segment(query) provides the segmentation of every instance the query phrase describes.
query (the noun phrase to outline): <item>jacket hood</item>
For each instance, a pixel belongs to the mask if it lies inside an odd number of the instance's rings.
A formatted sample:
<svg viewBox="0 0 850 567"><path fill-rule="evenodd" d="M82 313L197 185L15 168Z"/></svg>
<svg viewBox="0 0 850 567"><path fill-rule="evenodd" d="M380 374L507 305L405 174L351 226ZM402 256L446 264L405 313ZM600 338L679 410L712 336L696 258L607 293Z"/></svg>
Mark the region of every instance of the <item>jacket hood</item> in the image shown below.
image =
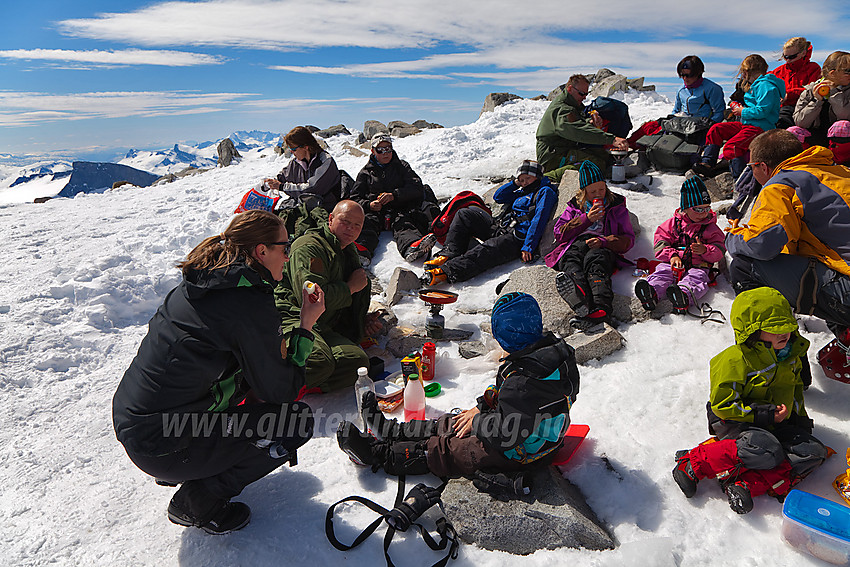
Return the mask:
<svg viewBox="0 0 850 567"><path fill-rule="evenodd" d="M743 344L750 335L761 330L771 333L780 334L797 331L798 327L789 303L778 291L772 288L762 287L742 292L734 301L731 310L731 324L735 333L736 344Z"/></svg>
<svg viewBox="0 0 850 567"><path fill-rule="evenodd" d="M239 260L230 266L213 270L191 270L184 277L186 296L191 299L202 297L210 291L228 289L240 287L254 287L263 289L272 292L272 285L267 282L274 281L270 273L260 264L256 268L249 267L243 260Z"/></svg>
<svg viewBox="0 0 850 567"><path fill-rule="evenodd" d="M753 82L751 89L761 82L771 82L784 94L786 89L784 80L770 73L765 73Z"/></svg>
<svg viewBox="0 0 850 567"><path fill-rule="evenodd" d="M808 167L815 166L823 167L824 166L832 166L834 162L834 156L831 150L820 146L811 146L795 156L792 157L779 164L776 169L772 172L772 177L784 169L789 169L802 166Z"/></svg>

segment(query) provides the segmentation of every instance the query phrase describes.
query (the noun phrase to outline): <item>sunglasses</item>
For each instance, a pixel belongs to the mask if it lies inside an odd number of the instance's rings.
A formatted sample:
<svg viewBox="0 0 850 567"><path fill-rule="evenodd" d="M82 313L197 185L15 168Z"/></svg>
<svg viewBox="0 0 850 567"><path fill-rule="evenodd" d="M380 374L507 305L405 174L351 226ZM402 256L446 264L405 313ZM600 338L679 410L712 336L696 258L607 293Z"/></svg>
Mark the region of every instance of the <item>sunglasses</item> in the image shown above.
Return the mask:
<svg viewBox="0 0 850 567"><path fill-rule="evenodd" d="M784 55L783 53L783 59L785 59L787 61L793 60L794 59L801 55L801 53L795 53L797 54L789 55Z"/></svg>
<svg viewBox="0 0 850 567"><path fill-rule="evenodd" d="M690 78L695 76L689 73L679 73L679 77L682 78Z"/></svg>
<svg viewBox="0 0 850 567"><path fill-rule="evenodd" d="M270 245L276 245L283 246L284 253L288 256L290 252L291 248L291 242L289 241L280 241L278 242L271 242Z"/></svg>
<svg viewBox="0 0 850 567"><path fill-rule="evenodd" d="M373 150L378 154L388 154L392 152L393 151L392 147L377 147Z"/></svg>
<svg viewBox="0 0 850 567"><path fill-rule="evenodd" d="M709 206L696 206L690 208L695 212L699 214L706 213L711 211L711 207Z"/></svg>
<svg viewBox="0 0 850 567"><path fill-rule="evenodd" d="M299 149L305 147L304 145L298 145L300 146L293 147L289 147L290 151L293 152L294 152Z"/></svg>
<svg viewBox="0 0 850 567"><path fill-rule="evenodd" d="M583 92L578 89L574 87L573 88L578 95L582 97L586 97L587 96L589 91L585 92Z"/></svg>

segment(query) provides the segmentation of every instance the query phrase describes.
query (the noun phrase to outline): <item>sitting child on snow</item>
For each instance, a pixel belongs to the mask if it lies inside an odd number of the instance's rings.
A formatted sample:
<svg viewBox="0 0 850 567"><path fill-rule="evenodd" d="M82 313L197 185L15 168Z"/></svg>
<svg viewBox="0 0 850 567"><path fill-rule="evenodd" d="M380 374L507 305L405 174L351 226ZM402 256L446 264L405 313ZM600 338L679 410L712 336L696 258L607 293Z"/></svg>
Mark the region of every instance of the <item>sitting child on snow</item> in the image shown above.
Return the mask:
<svg viewBox="0 0 850 567"><path fill-rule="evenodd" d="M339 446L357 464L372 467L374 473L380 468L393 475L432 473L441 478L475 477L490 488L500 488L509 495L514 487L501 473L519 471L529 465L549 462L560 448L569 423L569 411L579 389L579 375L572 348L551 332L543 333L541 309L533 297L525 293L513 292L501 296L494 305L491 318L493 336L509 354L498 370L495 386L490 386L477 401L477 405L458 414L446 414L435 420L414 420L404 423L385 418L377 406L374 393L366 392L363 398L363 421L379 441L349 422L341 422L337 435Z"/></svg>
<svg viewBox="0 0 850 567"><path fill-rule="evenodd" d="M580 331L588 331L610 321L609 316L612 310L613 296L611 277L621 258L634 245L634 233L624 197L609 190L598 167L590 161L583 161L579 169L579 192L567 205L566 209L554 225L554 232L557 245L545 258L546 265L561 272L556 276L557 291L576 314L569 324Z"/></svg>
<svg viewBox="0 0 850 567"><path fill-rule="evenodd" d="M682 184L680 206L675 212L673 217L665 221L657 228L654 238L654 249L656 257L661 262L647 278L639 280L635 286L635 293L644 308L649 311L655 309L659 296L667 295L677 312L685 312L690 304L694 303L707 293L709 282L709 269L725 255L724 234L716 224L717 218L710 206L710 196L702 180L697 176L692 176Z"/></svg>
<svg viewBox="0 0 850 567"><path fill-rule="evenodd" d="M802 372L809 341L799 335L797 324L787 300L774 288L761 287L742 292L735 300L731 309L731 322L737 343L716 355L710 362L711 387L708 408L709 431L717 436L689 451L676 452L677 465L673 470L673 478L688 499L696 493L698 480L715 477L720 481L732 509L740 514L752 511L752 497L766 493L781 498L798 482L821 464L827 457L827 448L812 435L813 423L804 409Z"/></svg>

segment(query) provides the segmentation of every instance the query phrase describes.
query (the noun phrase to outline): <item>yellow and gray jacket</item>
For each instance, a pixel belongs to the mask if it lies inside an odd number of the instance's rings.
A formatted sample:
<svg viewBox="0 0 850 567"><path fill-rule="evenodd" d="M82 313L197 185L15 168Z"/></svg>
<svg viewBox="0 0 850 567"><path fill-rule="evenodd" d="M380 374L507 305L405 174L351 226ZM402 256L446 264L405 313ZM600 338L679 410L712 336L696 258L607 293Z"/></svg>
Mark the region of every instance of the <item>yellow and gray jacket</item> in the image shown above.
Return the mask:
<svg viewBox="0 0 850 567"><path fill-rule="evenodd" d="M850 169L834 164L832 151L815 145L780 164L757 198L749 222L732 228L726 239L727 250L734 256L739 255L759 260L770 260L781 253L812 258L845 275L850 275Z"/></svg>

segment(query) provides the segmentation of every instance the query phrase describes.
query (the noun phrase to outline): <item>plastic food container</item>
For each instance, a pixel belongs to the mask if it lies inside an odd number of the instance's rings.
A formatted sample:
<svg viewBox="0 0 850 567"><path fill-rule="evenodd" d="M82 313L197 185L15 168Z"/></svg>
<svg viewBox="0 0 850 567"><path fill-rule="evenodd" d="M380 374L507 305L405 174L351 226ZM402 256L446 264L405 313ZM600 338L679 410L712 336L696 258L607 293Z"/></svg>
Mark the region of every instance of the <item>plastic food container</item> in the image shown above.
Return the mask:
<svg viewBox="0 0 850 567"><path fill-rule="evenodd" d="M792 547L832 564L850 566L850 508L818 496L794 489L786 497L783 508L782 536Z"/></svg>

